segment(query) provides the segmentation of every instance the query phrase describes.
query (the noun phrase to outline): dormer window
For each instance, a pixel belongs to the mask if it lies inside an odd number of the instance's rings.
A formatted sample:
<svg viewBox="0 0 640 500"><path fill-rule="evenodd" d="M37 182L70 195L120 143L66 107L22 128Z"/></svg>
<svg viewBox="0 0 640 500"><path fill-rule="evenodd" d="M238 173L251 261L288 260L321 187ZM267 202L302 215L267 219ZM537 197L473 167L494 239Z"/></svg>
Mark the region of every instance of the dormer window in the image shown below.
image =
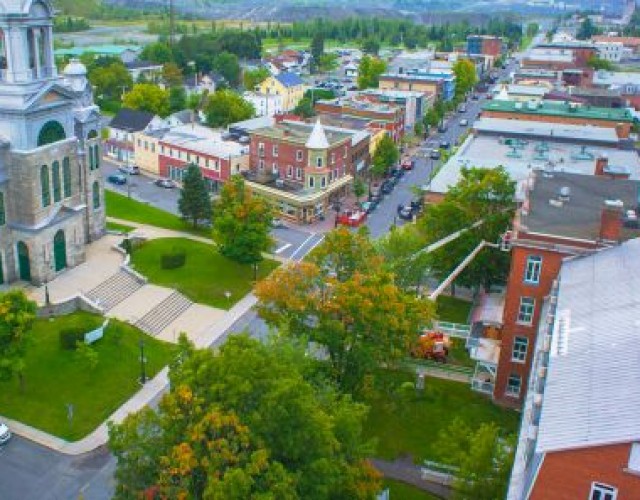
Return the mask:
<svg viewBox="0 0 640 500"><path fill-rule="evenodd" d="M323 166L323 159L321 157L317 157L316 160L316 165L318 168L322 168Z"/></svg>

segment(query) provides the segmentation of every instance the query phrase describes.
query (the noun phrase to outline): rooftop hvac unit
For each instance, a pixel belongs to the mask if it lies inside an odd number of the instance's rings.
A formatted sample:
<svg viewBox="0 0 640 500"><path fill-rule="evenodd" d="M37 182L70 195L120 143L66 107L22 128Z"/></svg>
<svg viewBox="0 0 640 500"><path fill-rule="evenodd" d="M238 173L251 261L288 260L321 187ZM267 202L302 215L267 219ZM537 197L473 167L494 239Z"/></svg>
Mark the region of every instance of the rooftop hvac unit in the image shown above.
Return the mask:
<svg viewBox="0 0 640 500"><path fill-rule="evenodd" d="M533 402L536 407L540 407L542 405L543 399L543 395L540 393L536 393L533 398Z"/></svg>

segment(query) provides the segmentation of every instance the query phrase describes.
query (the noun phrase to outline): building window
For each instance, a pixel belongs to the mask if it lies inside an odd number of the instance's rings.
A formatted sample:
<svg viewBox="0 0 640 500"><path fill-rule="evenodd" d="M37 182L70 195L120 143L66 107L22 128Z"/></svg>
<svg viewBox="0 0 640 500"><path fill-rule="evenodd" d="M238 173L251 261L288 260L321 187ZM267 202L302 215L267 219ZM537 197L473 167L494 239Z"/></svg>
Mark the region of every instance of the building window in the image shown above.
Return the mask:
<svg viewBox="0 0 640 500"><path fill-rule="evenodd" d="M61 183L60 170L60 166L58 161L54 161L52 165L52 174L53 194L53 198L54 202L59 202L61 199Z"/></svg>
<svg viewBox="0 0 640 500"><path fill-rule="evenodd" d="M47 207L51 204L50 192L49 170L47 165L42 165L40 172L41 194L42 207Z"/></svg>
<svg viewBox="0 0 640 500"><path fill-rule="evenodd" d="M535 299L530 297L521 297L517 321L519 323L528 325L532 324L534 311L535 307Z"/></svg>
<svg viewBox="0 0 640 500"><path fill-rule="evenodd" d="M297 167L296 170L296 179L301 180L302 178L302 169L299 167Z"/></svg>
<svg viewBox="0 0 640 500"><path fill-rule="evenodd" d="M172 159L174 155L174 153L173 149L171 149L170 147L169 151L169 155Z"/></svg>
<svg viewBox="0 0 640 500"><path fill-rule="evenodd" d="M272 153L274 157L277 157L278 155L278 145L273 145L272 149Z"/></svg>
<svg viewBox="0 0 640 500"><path fill-rule="evenodd" d="M4 201L4 195L1 191L0 194L0 226L2 226L6 224L6 215ZM1 273L1 268L0 271Z"/></svg>
<svg viewBox="0 0 640 500"><path fill-rule="evenodd" d="M151 152L154 153L155 153L156 148L155 143L151 143L150 148L151 146Z"/></svg>
<svg viewBox="0 0 640 500"><path fill-rule="evenodd" d="M335 164L335 153L331 153L331 163L332 165Z"/></svg>
<svg viewBox="0 0 640 500"><path fill-rule="evenodd" d="M516 336L514 342L512 353L512 361L519 362L524 362L526 358L527 351L528 345L528 338L524 337Z"/></svg>
<svg viewBox="0 0 640 500"><path fill-rule="evenodd" d="M144 148L146 152L149 148L149 144L148 141L145 140L144 143Z"/></svg>
<svg viewBox="0 0 640 500"><path fill-rule="evenodd" d="M63 126L59 122L55 121L48 121L42 128L39 133L37 145L39 147L61 141L66 138L66 133Z"/></svg>
<svg viewBox="0 0 640 500"><path fill-rule="evenodd" d="M317 157L316 160L316 165L319 169L320 168L323 166L323 159L321 157Z"/></svg>
<svg viewBox="0 0 640 500"><path fill-rule="evenodd" d="M616 500L617 496L617 488L612 486L600 483L593 482L591 488L589 499L592 500Z"/></svg>
<svg viewBox="0 0 640 500"><path fill-rule="evenodd" d="M94 153L94 166L97 170L100 166L100 149L98 145L94 145L93 147Z"/></svg>
<svg viewBox="0 0 640 500"><path fill-rule="evenodd" d="M542 258L538 256L529 256L527 259L524 279L525 283L534 284L538 284L539 282L541 270Z"/></svg>
<svg viewBox="0 0 640 500"><path fill-rule="evenodd" d="M192 161L191 160L191 155L188 151L186 154L187 163L188 162Z"/></svg>
<svg viewBox="0 0 640 500"><path fill-rule="evenodd" d="M165 152L165 147L164 145L160 145L160 150L161 154L164 154Z"/></svg>
<svg viewBox="0 0 640 500"><path fill-rule="evenodd" d="M278 166L276 163L272 163L272 173L276 175L279 173Z"/></svg>
<svg viewBox="0 0 640 500"><path fill-rule="evenodd" d="M258 167L260 171L263 171L264 169L265 163L263 159L259 160Z"/></svg>
<svg viewBox="0 0 640 500"><path fill-rule="evenodd" d="M521 385L521 376L517 374L511 374L508 379L506 391L506 396L519 397L520 393Z"/></svg>
<svg viewBox="0 0 640 500"><path fill-rule="evenodd" d="M343 158L346 159L348 155L348 148L346 145L344 148Z"/></svg>
<svg viewBox="0 0 640 500"><path fill-rule="evenodd" d="M258 146L258 151L260 156L264 156L265 152L264 154L265 150L264 143L259 143Z"/></svg>
<svg viewBox="0 0 640 500"><path fill-rule="evenodd" d="M301 150L297 150L296 153L296 160L298 161L302 161L303 159L303 152Z"/></svg>
<svg viewBox="0 0 640 500"><path fill-rule="evenodd" d="M63 158L63 174L64 196L65 198L69 198L71 196L72 192L71 178L70 161L68 157Z"/></svg>
<svg viewBox="0 0 640 500"><path fill-rule="evenodd" d="M314 178L315 177L309 177L309 187L312 188L313 188L315 183Z"/></svg>
<svg viewBox="0 0 640 500"><path fill-rule="evenodd" d="M138 139L137 142L138 147L141 147L142 146L142 142L141 139Z"/></svg>
<svg viewBox="0 0 640 500"><path fill-rule="evenodd" d="M93 208L96 209L100 208L101 203L100 200L100 187L98 181L94 181L92 191L93 204Z"/></svg>
<svg viewBox="0 0 640 500"><path fill-rule="evenodd" d="M326 177L323 176L321 179L321 186L322 188L326 187Z"/></svg>
<svg viewBox="0 0 640 500"><path fill-rule="evenodd" d="M288 165L287 168L287 177L290 178L292 177L293 173L293 167L290 165Z"/></svg>

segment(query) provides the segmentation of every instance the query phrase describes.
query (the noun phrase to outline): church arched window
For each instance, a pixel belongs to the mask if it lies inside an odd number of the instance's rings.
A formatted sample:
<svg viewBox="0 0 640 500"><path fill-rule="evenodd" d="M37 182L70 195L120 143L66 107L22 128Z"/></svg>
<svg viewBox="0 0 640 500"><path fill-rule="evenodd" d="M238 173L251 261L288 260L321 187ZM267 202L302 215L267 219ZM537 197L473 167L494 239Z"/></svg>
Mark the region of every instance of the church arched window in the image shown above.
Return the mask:
<svg viewBox="0 0 640 500"><path fill-rule="evenodd" d="M45 207L49 206L51 202L50 191L49 169L47 165L42 165L40 171L41 194L42 206Z"/></svg>
<svg viewBox="0 0 640 500"><path fill-rule="evenodd" d="M52 165L52 172L53 198L54 202L59 202L61 199L61 184L60 169L60 165L58 161L54 161Z"/></svg>
<svg viewBox="0 0 640 500"><path fill-rule="evenodd" d="M57 142L66 139L66 134L64 128L59 122L55 121L49 121L44 125L40 131L38 138L38 147Z"/></svg>

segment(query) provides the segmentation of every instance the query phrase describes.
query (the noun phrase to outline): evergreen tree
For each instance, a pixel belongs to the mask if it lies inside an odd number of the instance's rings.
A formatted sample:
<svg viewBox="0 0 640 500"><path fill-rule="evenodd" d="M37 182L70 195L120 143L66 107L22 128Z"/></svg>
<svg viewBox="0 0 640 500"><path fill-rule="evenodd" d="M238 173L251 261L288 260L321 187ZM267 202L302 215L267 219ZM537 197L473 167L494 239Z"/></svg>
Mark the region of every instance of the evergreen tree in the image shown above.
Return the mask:
<svg viewBox="0 0 640 500"><path fill-rule="evenodd" d="M183 179L183 185L178 202L178 208L183 219L191 221L195 229L200 222L210 220L212 213L212 207L205 181L199 168L195 164L190 164L185 173Z"/></svg>

